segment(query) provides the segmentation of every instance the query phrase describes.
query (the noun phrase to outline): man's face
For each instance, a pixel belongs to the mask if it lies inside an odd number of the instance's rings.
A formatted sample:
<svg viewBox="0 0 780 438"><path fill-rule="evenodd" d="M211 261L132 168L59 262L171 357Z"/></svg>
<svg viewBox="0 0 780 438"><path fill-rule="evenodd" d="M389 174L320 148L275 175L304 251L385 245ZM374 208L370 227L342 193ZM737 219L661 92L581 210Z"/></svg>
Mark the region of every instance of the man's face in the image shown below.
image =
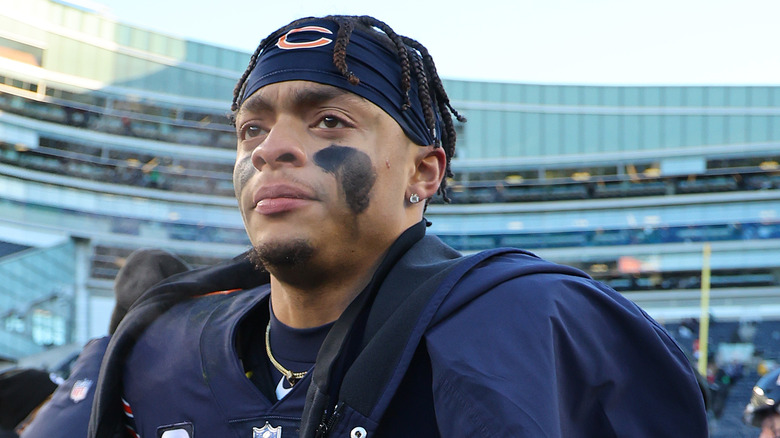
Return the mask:
<svg viewBox="0 0 780 438"><path fill-rule="evenodd" d="M773 412L763 419L761 426L761 432L758 438L780 438L780 413Z"/></svg>
<svg viewBox="0 0 780 438"><path fill-rule="evenodd" d="M242 216L252 244L274 264L298 258L319 263L349 263L384 251L403 230L413 224L404 206L406 189L415 167L415 158L421 149L409 140L396 122L376 105L356 95L338 88L306 81L291 81L267 85L256 92L243 103L236 116L237 137L237 158L234 170L234 185Z"/></svg>

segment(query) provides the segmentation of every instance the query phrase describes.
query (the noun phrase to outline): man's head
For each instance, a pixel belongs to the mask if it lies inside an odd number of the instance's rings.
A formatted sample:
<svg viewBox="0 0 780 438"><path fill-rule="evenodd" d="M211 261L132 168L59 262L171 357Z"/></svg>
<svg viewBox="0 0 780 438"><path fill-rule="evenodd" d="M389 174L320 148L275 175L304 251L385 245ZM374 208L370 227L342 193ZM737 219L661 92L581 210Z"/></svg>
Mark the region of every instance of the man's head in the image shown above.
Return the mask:
<svg viewBox="0 0 780 438"><path fill-rule="evenodd" d="M761 429L760 438L775 437L780 437L780 412L778 412L778 406L780 406L780 367L761 377L756 383L752 390L750 401L745 408L743 415L743 421L747 424L757 427Z"/></svg>
<svg viewBox="0 0 780 438"><path fill-rule="evenodd" d="M175 274L189 270L190 266L176 255L161 249L142 248L134 251L129 255L115 277L114 292L116 301L109 325L109 333L113 334L129 309L142 294L152 286Z"/></svg>
<svg viewBox="0 0 780 438"><path fill-rule="evenodd" d="M760 433L759 438L780 438L780 413L775 411L763 416L760 425L761 432Z"/></svg>
<svg viewBox="0 0 780 438"><path fill-rule="evenodd" d="M51 379L47 371L30 368L18 368L0 372L0 429L12 430L36 408L51 395L57 386Z"/></svg>
<svg viewBox="0 0 780 438"><path fill-rule="evenodd" d="M346 254L339 241L354 249L356 245L385 247L406 228L421 220L426 202L439 191L447 200L444 181L456 143L452 115L464 121L451 107L428 51L415 40L395 34L388 25L370 17L335 16L297 20L273 33L262 41L235 90L233 108L238 138L238 151L233 180L246 228L264 265L294 265L328 251L335 257Z"/></svg>

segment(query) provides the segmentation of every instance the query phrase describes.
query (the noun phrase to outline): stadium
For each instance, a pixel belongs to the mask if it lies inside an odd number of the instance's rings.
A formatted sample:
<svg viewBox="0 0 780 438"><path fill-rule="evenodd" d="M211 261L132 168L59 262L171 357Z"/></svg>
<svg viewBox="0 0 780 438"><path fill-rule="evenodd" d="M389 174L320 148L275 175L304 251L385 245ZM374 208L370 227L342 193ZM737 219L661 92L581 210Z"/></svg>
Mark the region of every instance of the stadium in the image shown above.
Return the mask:
<svg viewBox="0 0 780 438"><path fill-rule="evenodd" d="M576 266L629 297L676 335L694 356L704 277L709 294L709 350L721 364L739 357L742 365L713 436L750 436L755 431L741 425L739 417L757 377L756 362L780 359L780 86L594 86L503 83L444 79L453 106L468 117L468 123L458 125L458 150L452 165L451 204L436 202L428 207L429 231L464 253L507 245L527 249L552 261ZM91 338L105 334L113 303L113 278L133 249L152 247L170 250L194 266L211 265L243 253L249 246L232 188L235 135L227 116L234 84L245 68L250 54L128 26L86 8L55 0L0 1L0 299L0 357L5 363L52 366Z"/></svg>

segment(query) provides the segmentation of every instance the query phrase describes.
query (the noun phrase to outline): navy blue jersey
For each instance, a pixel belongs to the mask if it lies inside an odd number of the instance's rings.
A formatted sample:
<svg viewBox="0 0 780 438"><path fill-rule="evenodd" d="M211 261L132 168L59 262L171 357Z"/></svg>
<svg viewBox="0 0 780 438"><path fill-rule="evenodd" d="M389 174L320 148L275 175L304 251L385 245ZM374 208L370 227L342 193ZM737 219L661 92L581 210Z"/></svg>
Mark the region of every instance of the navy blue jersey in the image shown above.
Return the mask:
<svg viewBox="0 0 780 438"><path fill-rule="evenodd" d="M693 371L684 354L663 329L632 302L578 270L550 263L518 250L498 250L464 258L440 277L422 302L414 292L430 278L441 258L453 258L451 251L437 239L429 236L420 240L396 262L382 280L367 319L355 319L361 333L348 336L358 347L341 370L337 365L328 376L340 384L320 395L315 384L330 336L341 327L337 321L318 356L316 368L292 389L300 392L310 387L303 422L320 420L309 408L325 398L327 426L318 428L328 436L548 436L552 437L657 436L707 437L707 427L703 399ZM258 332L264 331L268 310L268 285L241 291L185 300L155 319L134 344L125 364L122 380L141 438L162 436L162 431L178 428L193 437L248 437L259 431L281 430L284 437L297 436L302 414L248 381L244 373L241 344L247 339L242 321L254 321ZM415 311L411 329L402 336L394 324L407 311ZM93 431L99 429L112 406L104 403L96 408ZM382 355L394 343L399 351L390 358Z"/></svg>
<svg viewBox="0 0 780 438"><path fill-rule="evenodd" d="M27 438L61 438L83 437L87 435L87 430L101 362L109 340L108 336L91 340L82 350L73 366L69 377L54 392L51 399L42 406L31 423L24 430L20 437Z"/></svg>
<svg viewBox="0 0 780 438"><path fill-rule="evenodd" d="M125 365L124 376L124 397L132 411L136 431L142 438L157 437L161 431L194 429L197 436L207 437L252 436L253 428L262 428L266 422L289 431L298 430L302 406L297 402L304 399L308 383L307 376L295 385L288 396L278 402L273 394L264 394L248 377L238 346L237 331L242 320L249 318L256 324L256 333L263 335L268 319L268 285L253 289L222 294L212 294L178 304L157 319L137 342ZM284 435L294 436L291 431Z"/></svg>

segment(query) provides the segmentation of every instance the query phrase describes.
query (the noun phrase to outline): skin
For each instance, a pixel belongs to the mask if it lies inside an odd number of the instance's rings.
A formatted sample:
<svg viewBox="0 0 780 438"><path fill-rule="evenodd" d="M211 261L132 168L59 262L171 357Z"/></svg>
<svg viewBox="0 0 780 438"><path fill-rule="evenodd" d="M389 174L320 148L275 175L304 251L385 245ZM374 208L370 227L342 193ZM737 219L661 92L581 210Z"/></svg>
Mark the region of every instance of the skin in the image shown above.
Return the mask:
<svg viewBox="0 0 780 438"><path fill-rule="evenodd" d="M761 424L761 432L758 438L780 438L780 413L773 413L764 418Z"/></svg>
<svg viewBox="0 0 780 438"><path fill-rule="evenodd" d="M274 314L284 324L300 328L317 326L335 320L368 282L388 248L405 229L421 221L424 203L410 204L407 197L416 192L422 200L434 195L444 174L445 156L441 148L415 145L391 117L371 102L338 88L306 81L288 81L263 87L247 99L236 114L237 154L234 176L236 195L247 232L259 258L271 275L271 297Z"/></svg>

